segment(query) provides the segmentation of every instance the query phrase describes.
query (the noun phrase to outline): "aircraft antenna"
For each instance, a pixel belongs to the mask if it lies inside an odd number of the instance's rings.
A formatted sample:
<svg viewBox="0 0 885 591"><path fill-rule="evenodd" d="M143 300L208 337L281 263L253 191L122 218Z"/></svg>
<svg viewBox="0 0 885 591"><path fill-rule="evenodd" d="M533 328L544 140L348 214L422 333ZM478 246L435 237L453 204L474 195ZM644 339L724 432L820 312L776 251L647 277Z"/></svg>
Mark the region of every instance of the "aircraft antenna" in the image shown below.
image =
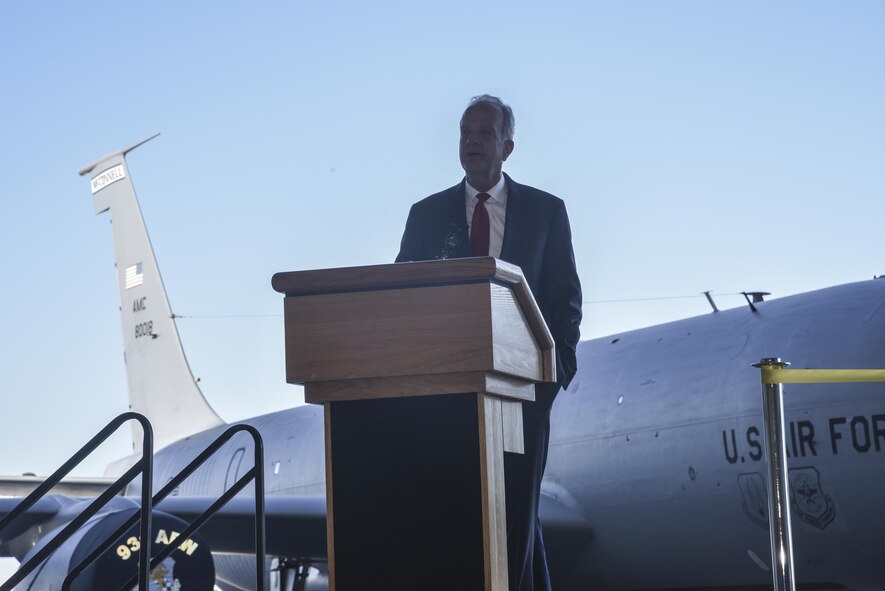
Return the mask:
<svg viewBox="0 0 885 591"><path fill-rule="evenodd" d="M706 297L707 301L708 301L712 308L714 313L720 312L714 301L711 295L711 290L707 290L709 291L704 291L703 293Z"/></svg>
<svg viewBox="0 0 885 591"><path fill-rule="evenodd" d="M753 304L756 303L764 302L764 296L770 295L770 292L755 292L740 292L745 298L752 312L758 312L758 310Z"/></svg>

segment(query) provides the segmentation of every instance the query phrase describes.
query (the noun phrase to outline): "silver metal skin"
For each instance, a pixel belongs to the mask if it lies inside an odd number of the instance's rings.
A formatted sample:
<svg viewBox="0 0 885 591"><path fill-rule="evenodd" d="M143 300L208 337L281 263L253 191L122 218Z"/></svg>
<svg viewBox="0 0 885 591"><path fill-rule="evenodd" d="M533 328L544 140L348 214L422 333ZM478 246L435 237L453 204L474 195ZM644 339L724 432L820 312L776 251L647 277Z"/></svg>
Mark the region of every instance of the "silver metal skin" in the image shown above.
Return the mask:
<svg viewBox="0 0 885 591"><path fill-rule="evenodd" d="M768 474L768 500L772 561L772 574L775 591L796 591L793 563L793 549L791 529L790 506L785 423L784 416L783 384L763 384L763 407L764 441ZM784 362L779 358L765 358L755 367L786 367L789 363Z"/></svg>

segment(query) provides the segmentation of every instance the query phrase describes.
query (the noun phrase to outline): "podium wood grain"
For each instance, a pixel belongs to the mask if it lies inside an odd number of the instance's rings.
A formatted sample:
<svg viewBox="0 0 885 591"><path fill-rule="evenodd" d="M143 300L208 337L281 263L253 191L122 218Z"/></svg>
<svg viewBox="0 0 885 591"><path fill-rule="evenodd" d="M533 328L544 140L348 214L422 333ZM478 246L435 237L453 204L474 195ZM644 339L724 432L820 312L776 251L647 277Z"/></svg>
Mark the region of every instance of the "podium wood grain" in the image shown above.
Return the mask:
<svg viewBox="0 0 885 591"><path fill-rule="evenodd" d="M551 335L519 269L490 257L275 274L273 287L284 294L287 382L303 384L307 402L324 403L325 421L330 591L353 591L367 588L486 591L507 591L508 583L503 452L523 453L522 402L534 400L534 382L555 380L555 351ZM395 565L397 577L381 579Z"/></svg>
<svg viewBox="0 0 885 591"><path fill-rule="evenodd" d="M275 289L287 295L284 305L286 321L287 381L293 383L330 379L347 379L396 375L445 373L431 368L438 361L450 367L468 358L474 361L473 366L459 368L463 372L490 358L494 363L481 369L498 371L533 381L555 381L555 352L553 340L528 286L517 267L490 257L473 258L277 273L271 280ZM504 336L505 341L495 343L495 350L482 350L477 338ZM334 307L335 312L324 314L323 320L333 322L324 326L312 315L327 304ZM476 323L478 310L494 311L494 317L486 316ZM373 372L368 357L379 361L380 365ZM367 360L351 368L350 361L359 361L364 353ZM527 341L518 341L519 333L530 335ZM412 363L420 371L412 372L404 369ZM384 355L384 346L399 344ZM345 329L339 339L333 338L339 328ZM408 293L423 288L431 288L421 294ZM379 373L390 368L396 374ZM411 315L399 317L400 309ZM424 295L442 290L426 299ZM362 297L375 294L363 303ZM307 363L320 363L311 369Z"/></svg>

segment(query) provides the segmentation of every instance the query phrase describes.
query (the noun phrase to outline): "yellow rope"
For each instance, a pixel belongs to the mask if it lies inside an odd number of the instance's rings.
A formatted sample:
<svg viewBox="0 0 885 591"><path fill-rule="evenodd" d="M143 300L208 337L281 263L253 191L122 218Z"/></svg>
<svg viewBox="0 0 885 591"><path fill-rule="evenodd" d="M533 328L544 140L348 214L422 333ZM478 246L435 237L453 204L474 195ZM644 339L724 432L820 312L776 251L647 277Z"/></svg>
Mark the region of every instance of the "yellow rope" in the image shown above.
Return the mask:
<svg viewBox="0 0 885 591"><path fill-rule="evenodd" d="M866 382L885 382L885 370L879 369L858 369L854 370L844 369L791 369L775 366L762 366L762 384L835 383Z"/></svg>

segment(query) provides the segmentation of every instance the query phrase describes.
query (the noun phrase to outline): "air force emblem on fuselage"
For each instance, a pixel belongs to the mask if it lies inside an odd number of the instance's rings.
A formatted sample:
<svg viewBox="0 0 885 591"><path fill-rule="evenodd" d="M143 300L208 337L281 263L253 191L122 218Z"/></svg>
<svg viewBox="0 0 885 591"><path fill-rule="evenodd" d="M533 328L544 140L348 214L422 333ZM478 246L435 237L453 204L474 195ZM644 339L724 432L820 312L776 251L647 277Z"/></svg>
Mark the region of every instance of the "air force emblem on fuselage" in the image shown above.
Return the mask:
<svg viewBox="0 0 885 591"><path fill-rule="evenodd" d="M816 467L789 468L791 504L795 516L820 529L825 529L835 518L836 507L831 497L823 492L820 481L820 475ZM758 526L768 528L767 488L765 480L761 472L739 474L738 484L742 494L742 510L749 519Z"/></svg>
<svg viewBox="0 0 885 591"><path fill-rule="evenodd" d="M761 473L756 472L754 473L746 473L738 475L738 484L742 494L742 509L746 516L755 524L761 527L768 528L768 523L767 496L765 480Z"/></svg>
<svg viewBox="0 0 885 591"><path fill-rule="evenodd" d="M789 477L791 492L792 505L796 515L805 522L821 529L826 528L833 520L835 516L835 505L831 497L825 494L821 487L819 472L814 466L789 469Z"/></svg>

